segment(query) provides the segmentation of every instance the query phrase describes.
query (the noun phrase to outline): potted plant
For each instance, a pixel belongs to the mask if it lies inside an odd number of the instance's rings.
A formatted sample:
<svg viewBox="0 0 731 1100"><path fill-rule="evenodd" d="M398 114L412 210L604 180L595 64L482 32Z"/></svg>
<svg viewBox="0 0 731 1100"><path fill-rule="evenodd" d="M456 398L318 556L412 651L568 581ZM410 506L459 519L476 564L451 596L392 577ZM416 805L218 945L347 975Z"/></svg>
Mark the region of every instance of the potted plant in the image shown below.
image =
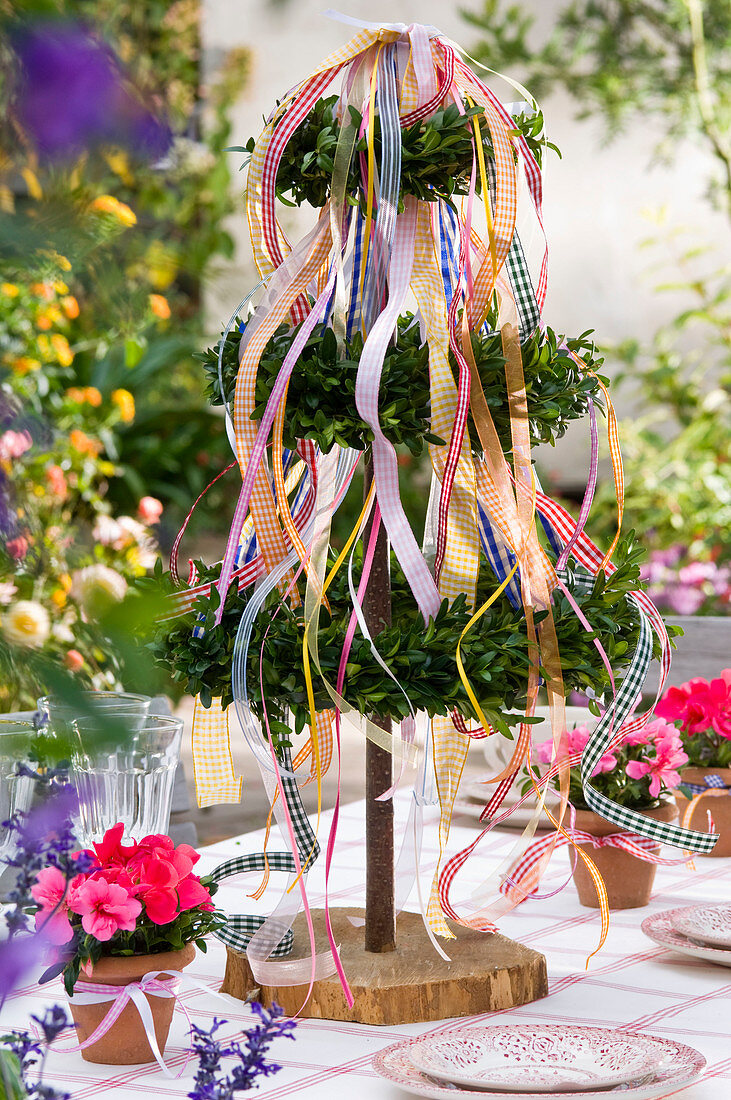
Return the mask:
<svg viewBox="0 0 731 1100"><path fill-rule="evenodd" d="M192 872L199 855L187 844L175 846L168 835L150 835L137 842L122 844L123 824L117 824L106 832L102 840L84 852L84 871L68 881L58 868L49 865L38 872L31 892L38 907L35 924L58 949L58 957L43 977L45 981L62 972L84 1059L93 1063L136 1064L151 1061L156 1055L136 1002L128 999L115 1020L116 988L127 987L158 971L179 972L194 959L196 945L206 951L205 936L223 923L211 900L217 884ZM176 998L165 991L165 985L174 990L175 975L169 974L144 983L153 990L143 993L150 1007L158 1051L164 1052ZM105 998L97 987L109 986L109 998ZM99 1036L87 1046L83 1046L99 1028Z"/></svg>
<svg viewBox="0 0 731 1100"><path fill-rule="evenodd" d="M678 686L670 687L656 707L656 713L679 728L681 741L689 762L682 768L682 782L678 792L680 810L697 829L708 828L707 816L710 811L719 840L710 854L714 856L731 856L731 757L731 668L727 668L711 681L698 677Z"/></svg>
<svg viewBox="0 0 731 1100"><path fill-rule="evenodd" d="M600 759L593 773L593 787L617 803L663 822L674 822L679 814L672 793L681 783L679 770L688 760L676 728L661 718L656 718L643 728L631 734ZM594 813L586 804L579 766L570 768L569 801L574 812L571 831L575 834L588 834L596 840L576 843L591 859L604 879L610 909L635 908L648 904L657 867L655 863L639 859L624 847L605 842L607 837L632 834ZM582 906L599 908L599 901L593 880L583 860L577 858L573 870L573 878ZM592 733L587 724L566 731L560 751L560 756L573 757L582 753ZM545 765L554 759L554 741L550 739L538 745L537 758Z"/></svg>

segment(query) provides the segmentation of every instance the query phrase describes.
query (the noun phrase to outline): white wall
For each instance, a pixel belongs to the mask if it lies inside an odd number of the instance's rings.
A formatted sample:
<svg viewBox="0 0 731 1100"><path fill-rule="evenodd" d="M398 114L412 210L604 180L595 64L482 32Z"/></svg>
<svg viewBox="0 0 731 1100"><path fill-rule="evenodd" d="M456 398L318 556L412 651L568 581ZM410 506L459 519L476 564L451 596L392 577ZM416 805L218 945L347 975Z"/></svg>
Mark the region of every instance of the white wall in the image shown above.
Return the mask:
<svg viewBox="0 0 731 1100"><path fill-rule="evenodd" d="M701 152L690 146L683 150L682 167L649 166L653 140L652 126L637 123L623 139L602 148L598 123L575 121L573 103L560 93L542 104L550 138L562 149L563 161L549 154L546 182L545 212L551 260L546 319L553 328L573 335L594 327L599 343L648 334L672 311L673 301L655 296L648 268L651 256L638 245L655 230L642 213L649 208L668 207L667 226L690 225L699 237L728 244L728 224L712 213L702 195L710 166ZM320 16L327 0L204 0L204 47L208 66L214 68L227 48L247 44L254 52L253 76L235 111L234 145L260 131L263 117L281 95L354 32L348 27ZM481 8L477 0L454 3L438 0L333 0L333 6L348 14L368 20L433 23L470 52L476 32L459 17L459 7ZM212 329L227 316L251 286L254 278L242 201L231 228L238 242L236 260L211 284L208 301ZM566 485L576 485L582 478L586 453L586 430L577 424L554 454L540 453L545 468L556 471ZM523 8L539 13L538 32L564 4L551 0L524 0ZM494 78L489 83L506 102L515 99L514 91ZM243 187L243 173L234 182L240 198ZM282 221L294 227L297 213ZM493 68L500 69L500 58L494 58Z"/></svg>

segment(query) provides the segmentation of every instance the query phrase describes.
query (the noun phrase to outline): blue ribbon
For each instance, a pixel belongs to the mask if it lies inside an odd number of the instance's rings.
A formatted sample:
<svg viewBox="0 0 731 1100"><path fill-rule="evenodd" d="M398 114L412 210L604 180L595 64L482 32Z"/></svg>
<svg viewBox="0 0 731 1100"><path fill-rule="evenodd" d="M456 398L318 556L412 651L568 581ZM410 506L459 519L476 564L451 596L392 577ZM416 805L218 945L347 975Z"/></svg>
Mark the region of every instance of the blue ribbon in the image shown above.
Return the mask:
<svg viewBox="0 0 731 1100"><path fill-rule="evenodd" d="M720 776L713 774L707 774L702 784L686 783L680 783L679 790L689 798L706 793L710 790L724 790L728 793L731 793L731 786L727 785Z"/></svg>

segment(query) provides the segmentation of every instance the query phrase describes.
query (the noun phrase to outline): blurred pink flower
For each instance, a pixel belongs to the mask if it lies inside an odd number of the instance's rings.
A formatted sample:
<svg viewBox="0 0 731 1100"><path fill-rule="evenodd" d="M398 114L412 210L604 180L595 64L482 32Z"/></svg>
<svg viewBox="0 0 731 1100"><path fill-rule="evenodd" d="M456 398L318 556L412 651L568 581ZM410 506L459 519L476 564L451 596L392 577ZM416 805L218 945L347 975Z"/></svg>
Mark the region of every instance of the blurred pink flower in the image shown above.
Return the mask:
<svg viewBox="0 0 731 1100"><path fill-rule="evenodd" d="M143 521L148 524L155 524L159 521L163 511L163 504L157 499L150 496L146 496L140 499L138 506L138 514Z"/></svg>
<svg viewBox="0 0 731 1100"><path fill-rule="evenodd" d="M68 918L68 896L66 888L66 878L58 868L51 866L38 871L35 884L31 888L31 895L40 907L35 916L36 931L42 930L45 937L54 945L63 945L73 938L73 931Z"/></svg>
<svg viewBox="0 0 731 1100"><path fill-rule="evenodd" d="M19 561L25 558L29 548L29 540L24 536L19 536L6 542L6 549L8 553L14 560Z"/></svg>
<svg viewBox="0 0 731 1100"><path fill-rule="evenodd" d="M8 605L17 591L17 586L11 582L0 582L0 605Z"/></svg>
<svg viewBox="0 0 731 1100"><path fill-rule="evenodd" d="M32 439L28 431L24 430L19 432L9 430L4 432L0 438L0 460L8 460L22 456L32 445Z"/></svg>
<svg viewBox="0 0 731 1100"><path fill-rule="evenodd" d="M667 736L655 741L655 757L644 761L629 761L626 766L626 771L630 778L639 779L646 775L650 776L650 793L653 798L658 796L663 786L670 790L676 787L682 782L677 769L688 763L688 755L683 751L678 736Z"/></svg>
<svg viewBox="0 0 731 1100"><path fill-rule="evenodd" d="M77 649L69 649L66 653L64 659L64 664L66 668L73 672L78 671L84 666L84 657Z"/></svg>
<svg viewBox="0 0 731 1100"><path fill-rule="evenodd" d="M672 585L665 590L665 602L672 611L679 615L694 615L705 602L707 597L703 590L699 588L678 586Z"/></svg>

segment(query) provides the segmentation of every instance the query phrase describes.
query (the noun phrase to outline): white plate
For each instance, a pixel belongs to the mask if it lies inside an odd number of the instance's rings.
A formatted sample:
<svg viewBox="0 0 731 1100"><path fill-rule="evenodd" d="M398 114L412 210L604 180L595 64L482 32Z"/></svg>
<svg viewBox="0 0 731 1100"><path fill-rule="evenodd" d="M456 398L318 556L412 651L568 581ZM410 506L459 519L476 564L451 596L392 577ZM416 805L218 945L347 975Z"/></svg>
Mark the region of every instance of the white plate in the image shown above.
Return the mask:
<svg viewBox="0 0 731 1100"><path fill-rule="evenodd" d="M606 1089L621 1084L649 1079L657 1072L661 1058L652 1042L634 1034L606 1028L574 1027L502 1025L463 1028L444 1034L426 1037L412 1044L409 1055L414 1066L424 1074L471 1089L485 1089L524 1093L528 1084L533 1092L554 1093Z"/></svg>
<svg viewBox="0 0 731 1100"><path fill-rule="evenodd" d="M699 1052L688 1046L669 1040L652 1038L647 1041L657 1048L657 1057L662 1066L650 1080L637 1084L623 1084L600 1092L594 1091L566 1094L553 1093L556 1097L570 1095L571 1100L597 1100L606 1096L614 1100L657 1100L688 1086L696 1080L706 1065L706 1060ZM373 1058L374 1069L390 1083L412 1094L432 1100L516 1100L516 1093L479 1090L464 1090L459 1085L445 1083L420 1072L411 1061L409 1047L422 1039L402 1041L385 1048ZM521 1093L522 1100L546 1100L550 1093ZM561 1025L553 1025L558 1033L565 1030ZM524 1025L524 1030L532 1030L529 1025ZM446 1033L436 1033L435 1038Z"/></svg>
<svg viewBox="0 0 731 1100"><path fill-rule="evenodd" d="M646 918L641 925L641 929L650 939L663 946L698 959L714 962L722 965L731 967L731 950L720 948L715 948L697 943L675 930L674 919L690 907L683 907L676 909L663 911Z"/></svg>
<svg viewBox="0 0 731 1100"><path fill-rule="evenodd" d="M709 905L694 906L673 911L672 925L675 930L684 936L705 945L721 948L731 948L731 905L725 904Z"/></svg>

